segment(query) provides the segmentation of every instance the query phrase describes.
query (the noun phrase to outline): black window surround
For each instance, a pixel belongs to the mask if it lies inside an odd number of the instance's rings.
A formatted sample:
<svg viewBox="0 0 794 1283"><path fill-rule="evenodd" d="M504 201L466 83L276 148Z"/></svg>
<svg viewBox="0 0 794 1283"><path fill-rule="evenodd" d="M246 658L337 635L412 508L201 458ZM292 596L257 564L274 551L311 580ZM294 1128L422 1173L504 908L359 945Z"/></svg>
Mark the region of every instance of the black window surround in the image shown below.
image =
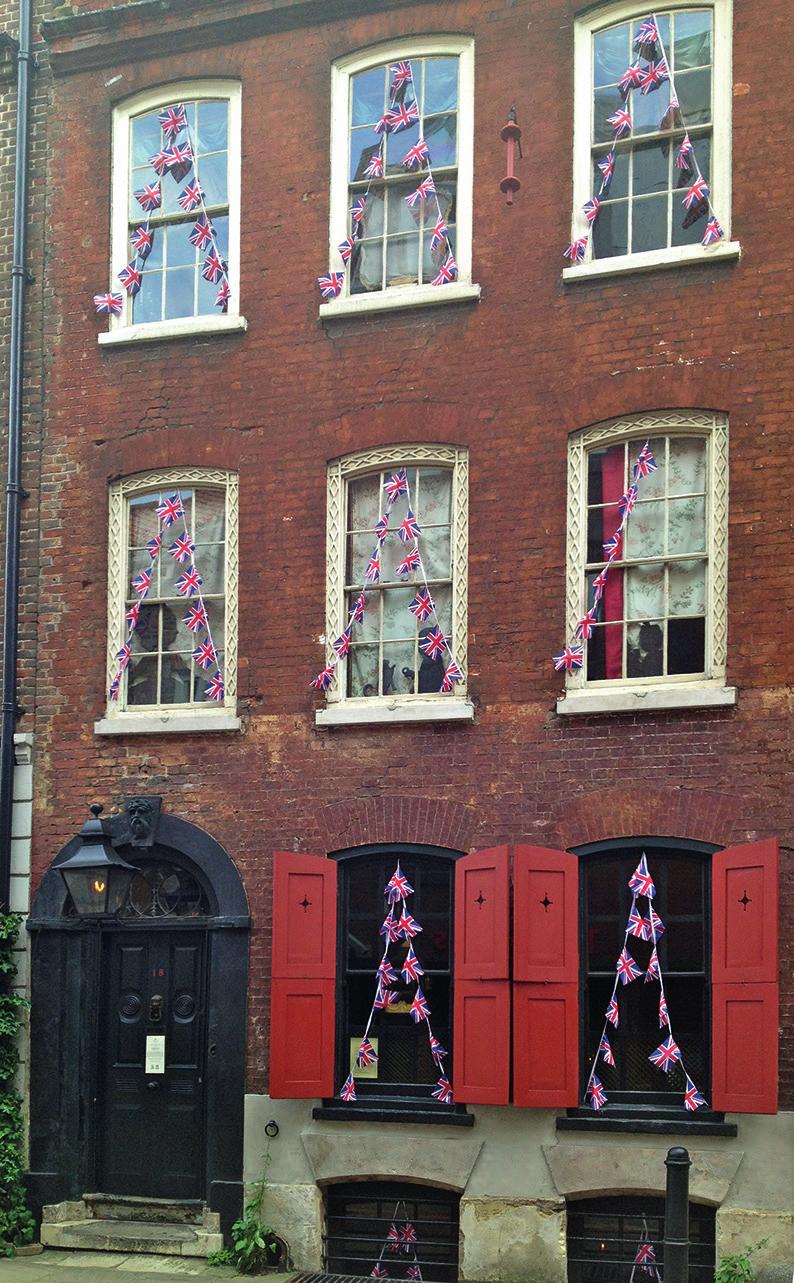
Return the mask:
<svg viewBox="0 0 794 1283"><path fill-rule="evenodd" d="M646 1237L654 1247L660 1268L664 1266L664 1199L660 1197L625 1194L594 1198L572 1199L567 1202L567 1283L598 1283L605 1279L629 1279L638 1245ZM715 1262L715 1208L690 1201L689 1214L690 1251L688 1276L691 1283L708 1283L712 1280ZM641 1269L635 1273L640 1280L648 1277Z"/></svg>

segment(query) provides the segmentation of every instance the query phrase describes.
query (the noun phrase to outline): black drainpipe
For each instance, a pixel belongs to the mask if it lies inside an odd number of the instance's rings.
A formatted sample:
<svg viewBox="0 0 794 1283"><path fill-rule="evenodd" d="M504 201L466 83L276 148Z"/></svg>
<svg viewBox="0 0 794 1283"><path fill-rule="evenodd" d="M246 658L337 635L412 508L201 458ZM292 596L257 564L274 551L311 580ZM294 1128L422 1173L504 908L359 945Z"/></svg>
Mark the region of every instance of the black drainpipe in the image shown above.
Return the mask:
<svg viewBox="0 0 794 1283"><path fill-rule="evenodd" d="M25 292L28 281L26 265L28 154L31 64L31 0L20 0L17 56L17 103L11 305L8 390L8 457L4 594L2 699L2 741L0 745L0 909L8 906L10 893L11 827L15 760L14 735L18 715L17 686L19 580L21 503L27 496L21 485L24 319Z"/></svg>

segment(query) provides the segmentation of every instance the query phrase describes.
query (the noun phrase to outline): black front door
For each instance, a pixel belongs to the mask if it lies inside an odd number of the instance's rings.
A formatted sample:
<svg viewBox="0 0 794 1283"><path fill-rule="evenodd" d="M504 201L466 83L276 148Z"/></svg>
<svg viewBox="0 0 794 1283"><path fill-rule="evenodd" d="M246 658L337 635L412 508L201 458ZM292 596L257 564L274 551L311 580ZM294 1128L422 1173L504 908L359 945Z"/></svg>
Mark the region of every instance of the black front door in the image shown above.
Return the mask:
<svg viewBox="0 0 794 1283"><path fill-rule="evenodd" d="M177 1199L199 1198L203 1195L205 992L205 935L204 931L153 928L148 931L112 931L104 937L102 1022L100 1042L98 1113L98 1185L100 1192Z"/></svg>

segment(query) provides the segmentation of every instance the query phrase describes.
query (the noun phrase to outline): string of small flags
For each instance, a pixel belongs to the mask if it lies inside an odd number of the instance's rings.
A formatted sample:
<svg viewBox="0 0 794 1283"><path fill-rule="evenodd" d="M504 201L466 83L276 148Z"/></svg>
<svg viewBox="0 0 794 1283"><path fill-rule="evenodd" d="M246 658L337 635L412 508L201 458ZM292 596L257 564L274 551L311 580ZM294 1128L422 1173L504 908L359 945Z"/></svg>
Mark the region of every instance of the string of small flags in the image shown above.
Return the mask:
<svg viewBox="0 0 794 1283"><path fill-rule="evenodd" d="M401 132L419 122L419 108L410 61L400 61L389 66L390 80L390 106L374 127L380 138L379 145L363 174L369 180L363 195L356 197L350 211L351 221L350 235L337 247L345 267L350 263L358 241L363 238L367 203L372 183L385 175L386 136ZM406 171L425 171L426 175L415 190L404 198L411 211L420 210L431 197L435 200L437 217L430 245L438 270L430 284L437 287L454 282L458 276L458 268L451 245L447 224L442 211L431 166L430 150L423 137L407 151L401 162ZM323 298L330 300L339 297L344 286L345 274L344 270L331 272L316 279ZM406 102L410 88L413 100Z"/></svg>
<svg viewBox="0 0 794 1283"><path fill-rule="evenodd" d="M635 1275L652 1279L658 1283L662 1283L662 1278L658 1268L655 1249L653 1244L650 1240L646 1219L643 1217L642 1228L642 1235L638 1243L629 1282L634 1283Z"/></svg>
<svg viewBox="0 0 794 1283"><path fill-rule="evenodd" d="M616 559L621 555L624 534L638 497L640 480L657 470L657 465L647 440L639 453L633 468L633 480L618 502L620 521L613 535L603 546L606 563L593 580L593 603L576 625L574 640L563 648L561 653L553 657L553 663L556 670L570 672L583 668L585 644L593 633L598 614L599 606L603 597L610 569Z"/></svg>
<svg viewBox="0 0 794 1283"><path fill-rule="evenodd" d="M388 1253L408 1256L410 1260L404 1277L417 1283L422 1283L422 1274L418 1260L417 1249L418 1242L415 1225L408 1219L406 1202L399 1199L395 1206L391 1224L370 1277L376 1279L392 1277L383 1259ZM402 1216L399 1215L402 1207Z"/></svg>
<svg viewBox="0 0 794 1283"><path fill-rule="evenodd" d="M134 192L135 199L148 217L130 233L130 242L135 255L117 275L128 297L135 297L142 287L144 265L154 245L155 229L150 226L150 215L162 205L162 183L169 172L177 184L182 182L196 162L196 155L184 104L173 104L159 113L158 118L167 145L149 159L157 180ZM227 263L219 251L215 229L207 212L204 193L196 169L194 177L177 196L177 203L184 212L199 212L189 237L190 242L201 252L206 254L202 268L202 277L210 283L220 285L214 304L227 313L231 291ZM94 295L94 304L97 314L120 316L124 306L124 294L111 291ZM180 142L178 137L184 130L185 139Z"/></svg>
<svg viewBox="0 0 794 1283"><path fill-rule="evenodd" d="M645 974L645 983L659 981L659 1028L667 1028L667 1038L649 1055L649 1060L666 1074L674 1064L680 1063L686 1082L683 1102L686 1110L691 1112L705 1106L707 1102L695 1085L686 1070L682 1053L674 1040L656 944L666 928L651 903L657 893L644 854L628 882L633 897L624 937L623 946L617 960L613 991L606 1010L604 1024L585 1090L585 1096L593 1110L599 1110L606 1104L608 1097L596 1073L599 1057L610 1067L616 1063L607 1033L608 1025L619 1028L618 984L627 985L640 977L643 973L628 949L629 935L652 944L652 950ZM636 907L639 898L647 899L647 917Z"/></svg>
<svg viewBox="0 0 794 1283"><path fill-rule="evenodd" d="M350 655L354 625L362 625L365 613L367 589L380 582L382 547L389 533L396 533L405 548L405 555L396 568L397 575L406 582L418 572L422 582L408 608L420 624L432 623L418 643L423 655L438 660L445 652L448 657L440 689L441 693L450 693L464 675L456 660L449 641L440 625L419 547L420 526L413 512L407 471L404 467L388 477L383 486L386 495L385 510L375 525L376 543L365 570L361 590L350 607L346 626L332 642L333 657L328 660L325 668L312 679L310 687L326 692L333 682L338 664ZM406 515L396 528L390 526L389 519L395 504L403 496L407 501Z"/></svg>
<svg viewBox="0 0 794 1283"><path fill-rule="evenodd" d="M185 568L175 584L177 593L188 601L187 611L181 620L195 636L196 645L191 658L203 672L215 668L215 673L205 686L204 695L213 701L223 702L225 685L210 627L208 614L201 590L203 581L195 564L195 544L189 532L182 495L178 491L169 497L165 497L157 504L158 532L146 545L151 561L150 567L141 571L133 578L131 587L136 599L125 614L127 637L116 655L117 667L107 692L111 701L118 701L122 677L132 660L132 640L140 621L140 612L151 586L157 561L163 549L165 531L170 529L181 519L182 531L167 550L178 565ZM202 633L207 634L204 641L199 638Z"/></svg>
<svg viewBox="0 0 794 1283"><path fill-rule="evenodd" d="M670 84L670 101L659 126L660 130L677 127L685 130L674 161L679 174L679 188L685 182L689 183L682 202L686 212L682 226L687 228L709 214L701 244L707 249L725 236L712 206L709 186L701 171L683 115L656 14L642 22L635 37L636 57L620 79L619 88L624 103L607 120L614 130L615 138L611 149L597 164L603 178L598 192L581 207L587 224L586 232L572 241L563 252L573 265L584 261L601 205L601 198L608 193L616 165L616 142L631 132L632 122L628 104L629 96L637 90L645 97L666 82Z"/></svg>
<svg viewBox="0 0 794 1283"><path fill-rule="evenodd" d="M440 1074L437 1085L430 1095L443 1104L453 1104L452 1085L443 1070L443 1060L448 1054L433 1033L430 1021L431 1011L421 987L421 980L424 970L415 952L413 940L423 929L408 911L407 898L414 891L402 872L399 863L383 891L389 902L388 913L378 933L384 937L384 951L377 970L375 995L369 1017L356 1057L356 1068L365 1068L377 1062L379 1055L368 1038L376 1011L387 1009L399 1000L399 992L390 987L398 978L398 972L389 961L389 951L392 944L402 940L408 943L408 951L398 970L405 985L416 984L416 990L411 1004L410 1013L415 1025L425 1021L431 1056ZM340 1098L346 1102L355 1102L357 1098L354 1078L351 1071L340 1091Z"/></svg>

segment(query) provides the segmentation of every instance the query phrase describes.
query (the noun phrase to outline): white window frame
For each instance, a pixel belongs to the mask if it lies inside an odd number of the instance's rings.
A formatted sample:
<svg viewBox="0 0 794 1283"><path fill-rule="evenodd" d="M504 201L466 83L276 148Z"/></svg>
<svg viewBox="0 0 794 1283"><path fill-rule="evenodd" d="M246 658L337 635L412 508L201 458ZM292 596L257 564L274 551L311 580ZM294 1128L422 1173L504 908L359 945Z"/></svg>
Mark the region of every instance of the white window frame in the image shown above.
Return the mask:
<svg viewBox="0 0 794 1283"><path fill-rule="evenodd" d="M328 466L327 501L326 637L322 638L329 659L336 658L329 642L341 632L347 622L345 588L348 481L377 470L417 466L443 466L452 470L451 537L452 609L452 650L465 676L451 694L398 694L364 697L348 697L345 692L347 659L338 666L337 677L326 695L326 706L316 711L317 726L426 721L472 720L475 708L466 695L468 607L468 450L451 445L405 444L368 449L333 460Z"/></svg>
<svg viewBox="0 0 794 1283"><path fill-rule="evenodd" d="M562 715L613 712L632 712L735 704L736 688L726 686L727 628L728 458L728 424L726 416L699 411L670 411L627 417L603 423L573 434L569 440L566 605L565 639L573 638L577 622L585 614L584 586L587 545L587 451L628 441L642 442L655 436L698 436L706 441L707 479L706 485L707 571L706 652L705 677L671 676L663 678L624 678L587 683L585 668L566 675L566 693L557 703L557 712Z"/></svg>
<svg viewBox="0 0 794 1283"><path fill-rule="evenodd" d="M470 37L426 36L382 44L337 60L332 67L331 102L331 161L329 271L344 270L337 247L348 235L349 205L349 98L351 76L375 66L403 59L438 56L455 56L459 58L457 193L455 256L459 273L457 281L438 287L431 284L396 286L376 292L354 295L349 294L349 271L345 268L345 286L339 298L320 305L319 314L322 319L475 300L480 297L480 287L472 283L473 145L474 135L474 42Z"/></svg>
<svg viewBox="0 0 794 1283"><path fill-rule="evenodd" d="M247 329L247 322L239 311L240 257L241 150L241 83L231 80L196 80L178 82L139 93L114 107L112 127L111 224L111 243L110 266L111 288L123 293L117 275L130 259L129 228L129 155L131 118L185 100L219 98L227 100L229 105L228 134L228 191L229 283L232 290L227 312L133 324L132 319L131 300L125 295L124 308L120 316L110 318L109 328L98 335L99 345L111 345L142 341L157 341L196 334L226 333Z"/></svg>
<svg viewBox="0 0 794 1283"><path fill-rule="evenodd" d="M592 258L592 236L589 240L585 261L562 269L563 280L571 283L624 272L635 272L701 262L707 264L717 259L737 259L742 252L739 242L731 240L732 39L733 21L733 0L665 0L658 7L665 10L711 8L713 12L712 125L711 188L714 211L725 233L724 238L707 248L700 243L597 259ZM651 8L624 0L576 19L574 30L574 100L572 241L585 233L586 223L581 208L592 195L592 155L591 150L593 99L592 49L593 37L598 31L624 21L649 15Z"/></svg>
<svg viewBox="0 0 794 1283"><path fill-rule="evenodd" d="M164 468L128 476L113 483L109 491L107 659L105 685L107 690L118 668L117 651L126 639L125 611L129 592L128 566L129 500L138 494L164 489L210 486L225 489L225 534L226 556L224 587L225 604L224 675L224 702L220 706L208 703L189 707L164 705L149 709L127 708L124 682L118 701L108 701L105 716L93 725L96 734L132 734L218 730L240 730L240 721L236 709L238 626L238 595L239 481L236 473L216 468Z"/></svg>

